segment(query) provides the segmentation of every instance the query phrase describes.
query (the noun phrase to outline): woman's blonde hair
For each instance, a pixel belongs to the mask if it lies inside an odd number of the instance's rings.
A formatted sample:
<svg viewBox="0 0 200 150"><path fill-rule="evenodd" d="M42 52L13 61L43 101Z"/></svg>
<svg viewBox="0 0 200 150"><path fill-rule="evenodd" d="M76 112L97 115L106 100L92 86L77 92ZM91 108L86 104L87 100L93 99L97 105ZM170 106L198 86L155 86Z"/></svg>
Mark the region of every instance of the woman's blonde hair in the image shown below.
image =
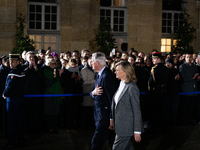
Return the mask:
<svg viewBox="0 0 200 150"><path fill-rule="evenodd" d="M137 81L136 74L135 76L135 71L131 64L129 62L123 61L118 62L116 65L117 66L115 67L120 66L122 70L126 73L126 76L125 83L129 83L133 81L134 82L136 83Z"/></svg>

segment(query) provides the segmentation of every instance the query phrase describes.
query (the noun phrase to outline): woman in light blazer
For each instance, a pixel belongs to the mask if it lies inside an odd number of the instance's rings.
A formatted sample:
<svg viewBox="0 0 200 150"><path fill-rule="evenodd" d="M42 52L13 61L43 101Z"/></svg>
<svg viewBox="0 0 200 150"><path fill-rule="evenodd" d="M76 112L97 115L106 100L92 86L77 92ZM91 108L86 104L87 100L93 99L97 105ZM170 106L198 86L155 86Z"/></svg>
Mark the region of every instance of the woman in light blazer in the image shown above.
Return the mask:
<svg viewBox="0 0 200 150"><path fill-rule="evenodd" d="M143 129L141 113L140 108L140 101L139 97L140 95L139 90L136 84L136 80L135 72L132 66L128 62L122 61L116 64L116 69L115 73L117 78L121 80L120 84L118 89L113 97L112 104L111 108L112 112L109 129L114 129L116 133L115 140L113 146L113 150L132 150L134 149L131 141L131 138L133 135L136 142L140 142L141 140L141 133L142 133L144 129Z"/></svg>

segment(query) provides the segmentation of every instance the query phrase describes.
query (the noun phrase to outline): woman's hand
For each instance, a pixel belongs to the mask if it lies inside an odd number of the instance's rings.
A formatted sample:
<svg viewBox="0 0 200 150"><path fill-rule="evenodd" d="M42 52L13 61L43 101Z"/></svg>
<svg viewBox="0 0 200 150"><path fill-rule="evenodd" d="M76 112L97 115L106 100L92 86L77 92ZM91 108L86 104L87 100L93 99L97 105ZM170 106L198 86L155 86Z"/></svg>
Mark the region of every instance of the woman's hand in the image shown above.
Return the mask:
<svg viewBox="0 0 200 150"><path fill-rule="evenodd" d="M61 75L64 71L64 69L60 69L59 72L60 78L61 76Z"/></svg>
<svg viewBox="0 0 200 150"><path fill-rule="evenodd" d="M56 70L55 68L53 72L54 78L56 78Z"/></svg>
<svg viewBox="0 0 200 150"><path fill-rule="evenodd" d="M81 80L78 74L77 79L79 82Z"/></svg>
<svg viewBox="0 0 200 150"><path fill-rule="evenodd" d="M140 142L141 140L141 135L139 134L134 133L134 138L136 142Z"/></svg>
<svg viewBox="0 0 200 150"><path fill-rule="evenodd" d="M77 76L74 72L71 77L72 78L76 78Z"/></svg>

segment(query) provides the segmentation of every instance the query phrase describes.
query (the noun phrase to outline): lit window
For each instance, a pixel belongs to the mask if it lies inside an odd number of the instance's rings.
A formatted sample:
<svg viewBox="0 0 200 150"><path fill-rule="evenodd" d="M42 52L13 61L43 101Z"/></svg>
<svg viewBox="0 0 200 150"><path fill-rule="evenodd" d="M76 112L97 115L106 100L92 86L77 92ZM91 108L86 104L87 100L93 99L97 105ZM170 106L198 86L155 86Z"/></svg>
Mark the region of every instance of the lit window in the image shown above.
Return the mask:
<svg viewBox="0 0 200 150"><path fill-rule="evenodd" d="M166 39L168 38L164 39L165 38L161 39L161 52L171 52L171 39Z"/></svg>
<svg viewBox="0 0 200 150"><path fill-rule="evenodd" d="M57 36L51 35L45 35L44 38L44 49L48 49L46 48L51 47L52 50L56 50L57 44Z"/></svg>
<svg viewBox="0 0 200 150"><path fill-rule="evenodd" d="M177 39L167 38L162 38L161 41L161 52L171 52L171 51L173 47L174 46L175 46Z"/></svg>
<svg viewBox="0 0 200 150"><path fill-rule="evenodd" d="M36 50L41 49L41 35L29 35L29 38L33 40L34 42L34 46Z"/></svg>
<svg viewBox="0 0 200 150"><path fill-rule="evenodd" d="M100 7L101 6L108 7L112 6L125 7L126 5L126 0L99 0Z"/></svg>
<svg viewBox="0 0 200 150"><path fill-rule="evenodd" d="M44 30L58 30L58 21L59 23L58 16L58 4L47 3L43 4L37 3L29 2L29 29Z"/></svg>
<svg viewBox="0 0 200 150"><path fill-rule="evenodd" d="M125 0L115 0L115 6L126 6Z"/></svg>
<svg viewBox="0 0 200 150"><path fill-rule="evenodd" d="M34 43L35 41L34 45L36 50L42 49L47 50L49 46L50 48L51 46L51 50L55 52L58 52L59 47L57 46L59 46L58 42L59 36L57 35L34 35L32 34L28 36L30 37L28 38L33 39Z"/></svg>

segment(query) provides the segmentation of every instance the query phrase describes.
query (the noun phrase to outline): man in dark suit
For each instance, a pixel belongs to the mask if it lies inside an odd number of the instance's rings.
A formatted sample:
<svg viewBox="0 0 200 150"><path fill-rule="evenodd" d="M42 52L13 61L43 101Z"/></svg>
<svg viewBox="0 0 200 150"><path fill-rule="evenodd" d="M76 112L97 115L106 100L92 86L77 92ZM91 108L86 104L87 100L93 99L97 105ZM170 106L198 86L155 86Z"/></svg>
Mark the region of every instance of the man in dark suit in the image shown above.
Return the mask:
<svg viewBox="0 0 200 150"><path fill-rule="evenodd" d="M37 64L37 61L35 57L35 53L32 51L28 51L26 54L26 61L22 67L27 68L25 74L26 72L26 84L23 86L25 87L24 90L25 95L41 94L43 90L42 85L44 84L43 81L43 74L41 70ZM43 112L43 108L44 108L43 104L43 100L42 98L27 97L24 101L24 111L25 127L25 131L32 134L38 132L40 132L42 128Z"/></svg>
<svg viewBox="0 0 200 150"><path fill-rule="evenodd" d="M94 135L92 141L91 149L94 150L101 150L103 145L107 138L108 132L108 128L110 124L110 111L112 98L118 86L116 80L113 75L111 71L106 67L106 59L105 54L101 53L102 52L92 53L92 67L94 71L98 73L93 90L90 92L90 96L95 99L94 100L94 115L95 125L96 127Z"/></svg>

